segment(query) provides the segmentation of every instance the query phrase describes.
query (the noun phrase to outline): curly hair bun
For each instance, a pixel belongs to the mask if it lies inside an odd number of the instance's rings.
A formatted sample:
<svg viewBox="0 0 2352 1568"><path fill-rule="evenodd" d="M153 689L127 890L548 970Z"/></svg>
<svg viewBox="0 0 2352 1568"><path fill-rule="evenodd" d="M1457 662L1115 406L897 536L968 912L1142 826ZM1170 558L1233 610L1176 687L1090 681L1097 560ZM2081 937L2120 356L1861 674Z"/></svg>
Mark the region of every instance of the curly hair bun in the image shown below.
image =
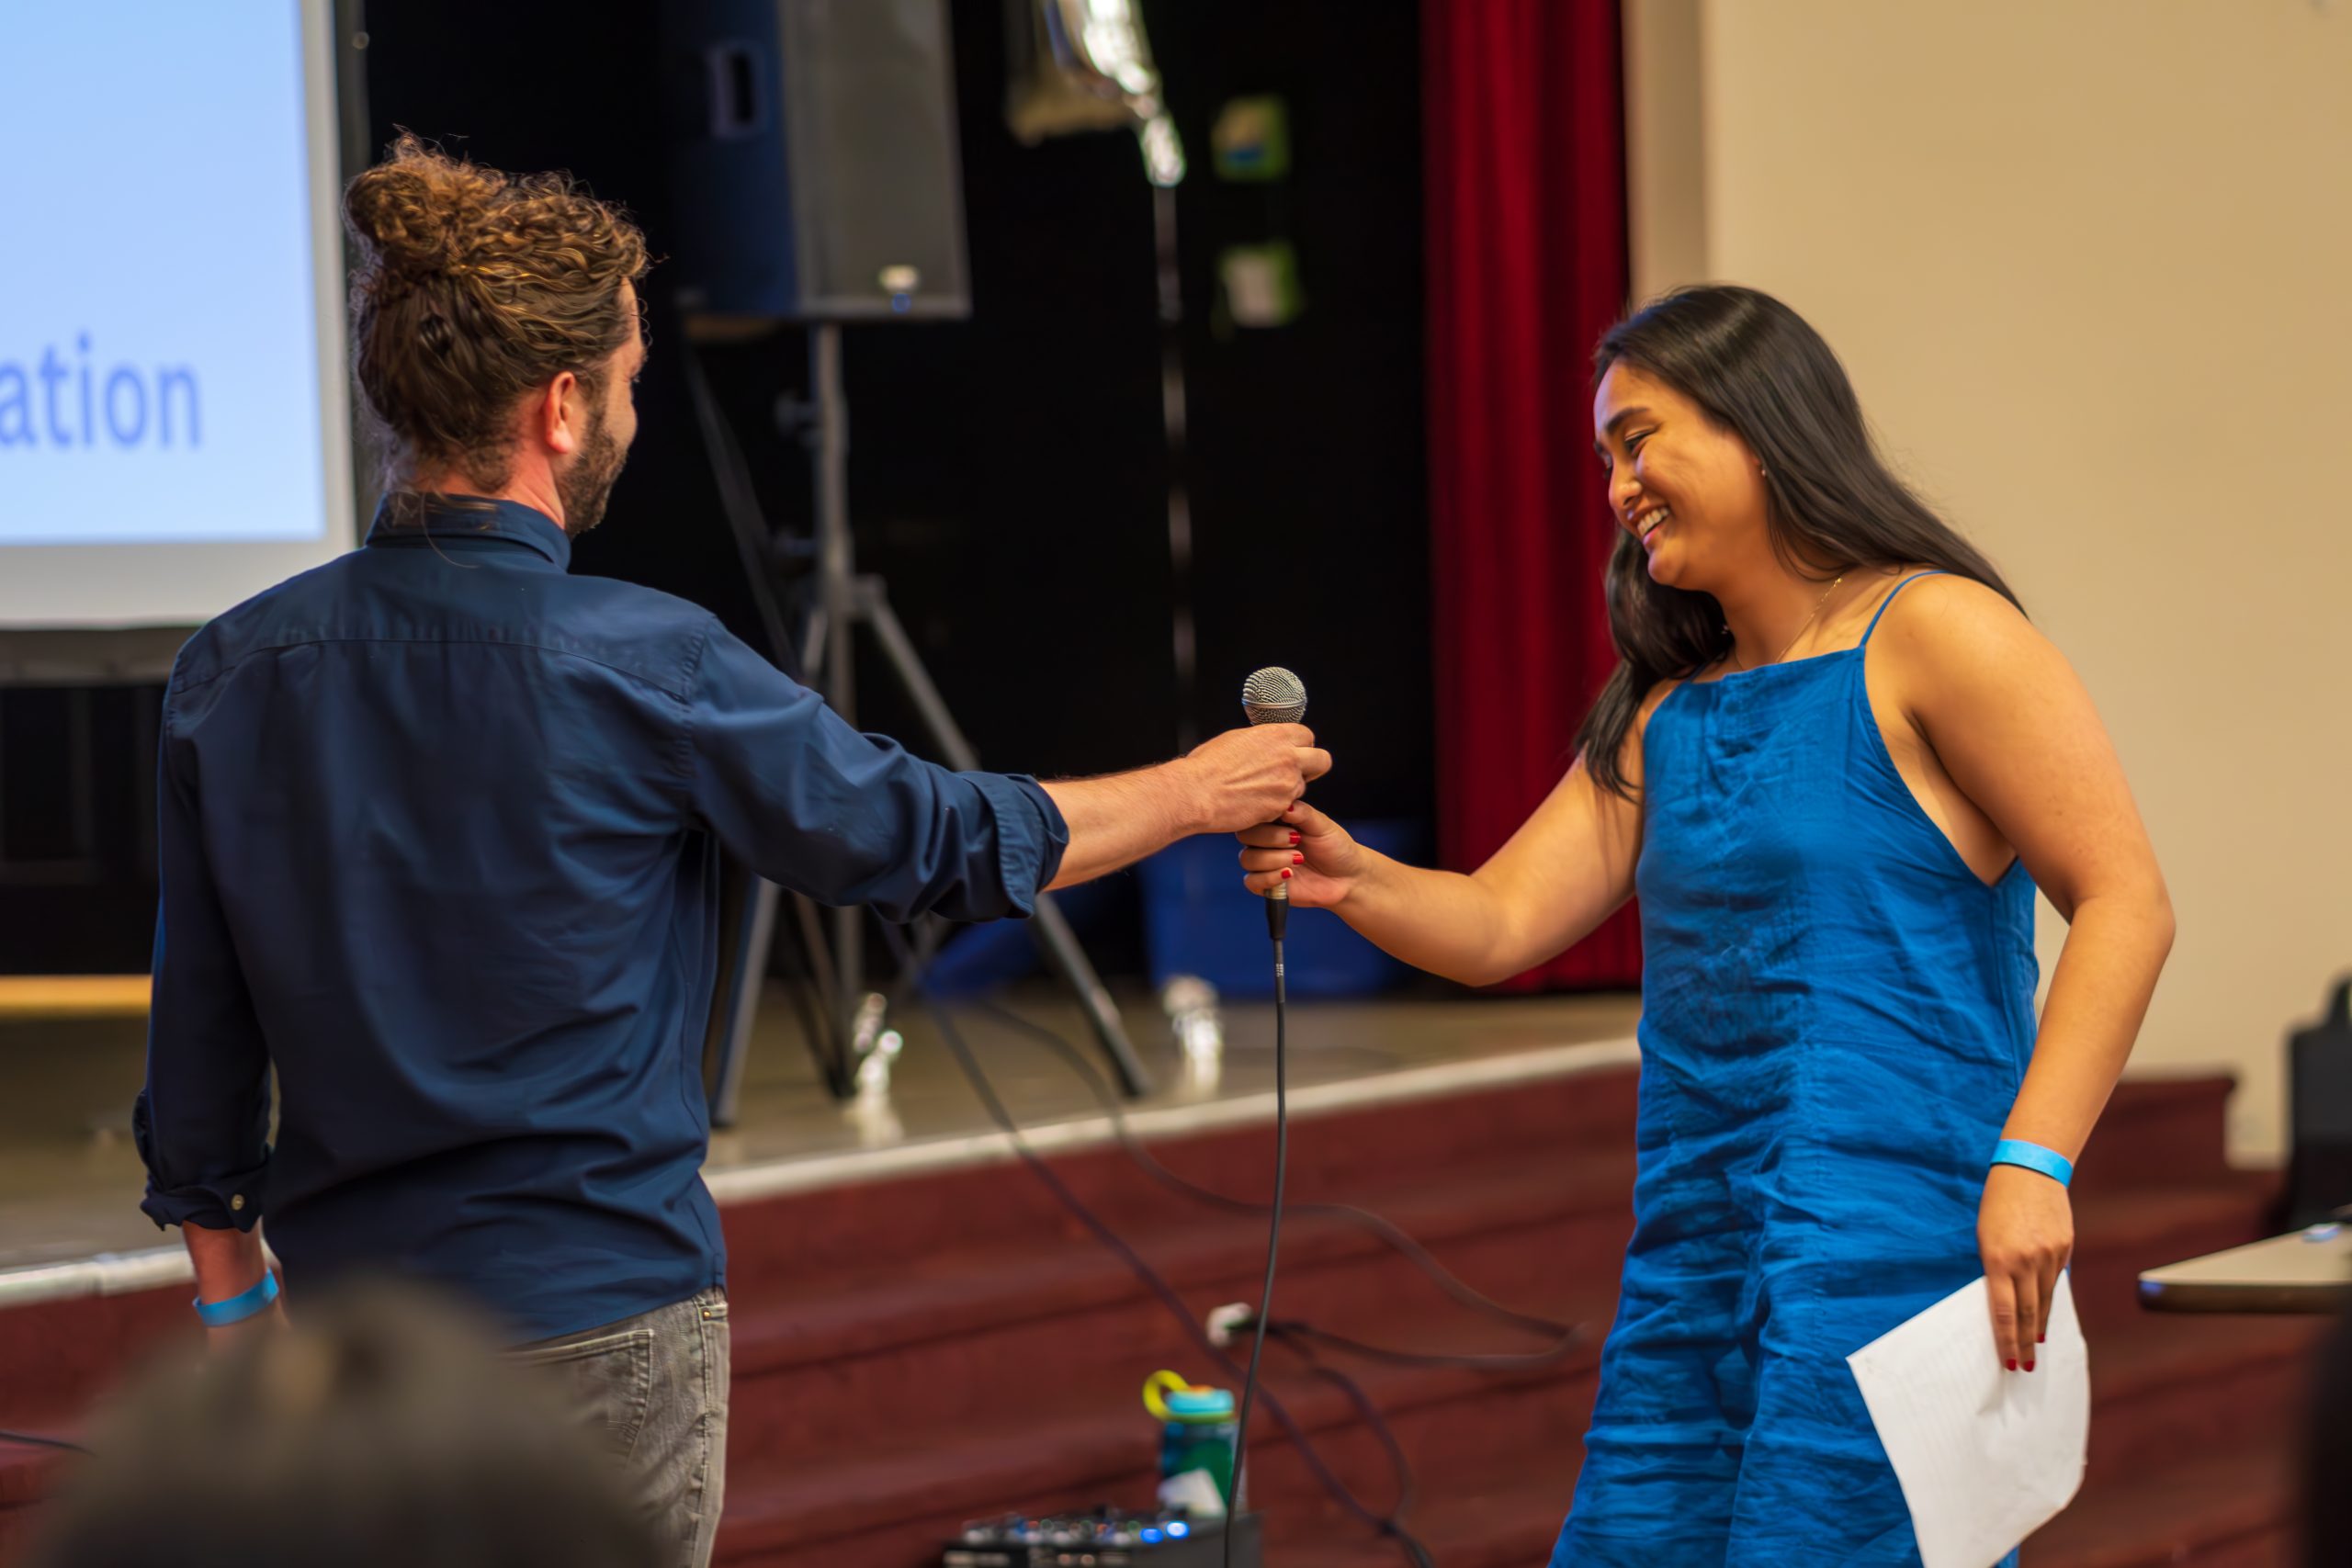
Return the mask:
<svg viewBox="0 0 2352 1568"><path fill-rule="evenodd" d="M482 233L509 180L503 173L439 154L412 134L403 134L393 145L386 161L354 178L345 193L345 216L354 236L371 252L370 259L387 271L413 277L455 271L465 260L473 237Z"/></svg>

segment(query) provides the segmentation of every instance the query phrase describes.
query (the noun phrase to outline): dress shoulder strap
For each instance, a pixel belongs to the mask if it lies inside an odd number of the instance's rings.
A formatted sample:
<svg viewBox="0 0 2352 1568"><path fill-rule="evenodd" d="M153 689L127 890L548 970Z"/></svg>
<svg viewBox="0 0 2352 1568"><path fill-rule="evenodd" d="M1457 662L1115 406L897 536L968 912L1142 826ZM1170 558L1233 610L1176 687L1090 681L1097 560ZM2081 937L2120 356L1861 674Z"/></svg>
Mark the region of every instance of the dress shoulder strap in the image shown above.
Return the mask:
<svg viewBox="0 0 2352 1568"><path fill-rule="evenodd" d="M1914 574L1901 581L1885 595L1869 625L1860 646L1866 647L1879 622L1895 596L1912 582L1925 577L1946 574L1940 568Z"/></svg>

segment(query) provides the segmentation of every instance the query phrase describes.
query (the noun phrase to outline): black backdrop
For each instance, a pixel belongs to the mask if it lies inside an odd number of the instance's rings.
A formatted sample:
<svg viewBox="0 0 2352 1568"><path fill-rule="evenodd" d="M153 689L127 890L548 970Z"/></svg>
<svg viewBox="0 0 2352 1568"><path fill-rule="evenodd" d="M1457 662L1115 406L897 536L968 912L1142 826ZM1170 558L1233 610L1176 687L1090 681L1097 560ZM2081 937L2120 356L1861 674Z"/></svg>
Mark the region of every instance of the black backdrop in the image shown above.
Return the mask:
<svg viewBox="0 0 2352 1568"><path fill-rule="evenodd" d="M987 765L1045 774L1106 772L1169 755L1185 706L1203 731L1236 721L1239 677L1261 663L1288 663L1309 682L1313 720L1342 766L1318 798L1336 811L1428 822L1433 810L1421 370L1420 163L1415 7L1324 1L1165 0L1145 13L1193 170L1180 194L1200 690L1173 689L1151 195L1132 137L1104 132L1023 148L1004 130L1004 15L994 0L953 4L975 310L969 321L848 328L844 358L852 420L851 502L862 566L885 574L899 612ZM639 215L659 256L671 225L652 60L655 0L371 0L367 73L374 144L405 127L504 168L565 167ZM69 693L15 692L0 700L0 967L21 972L143 967L153 893L141 725L153 691L100 697L87 772L71 766ZM640 434L603 527L580 541L574 570L637 580L705 603L749 637L756 626L691 412L662 270L651 276L655 349L639 392ZM805 529L810 510L807 456L774 426L774 400L805 385L805 341L789 329L707 354L771 515ZM1278 224L1298 250L1308 308L1293 325L1264 332L1217 328L1214 258ZM1207 132L1226 98L1267 91L1288 101L1295 168L1279 197L1214 178ZM910 716L871 659L861 664L861 723L913 739ZM1092 939L1098 962L1114 973L1137 966L1131 925L1115 919Z"/></svg>

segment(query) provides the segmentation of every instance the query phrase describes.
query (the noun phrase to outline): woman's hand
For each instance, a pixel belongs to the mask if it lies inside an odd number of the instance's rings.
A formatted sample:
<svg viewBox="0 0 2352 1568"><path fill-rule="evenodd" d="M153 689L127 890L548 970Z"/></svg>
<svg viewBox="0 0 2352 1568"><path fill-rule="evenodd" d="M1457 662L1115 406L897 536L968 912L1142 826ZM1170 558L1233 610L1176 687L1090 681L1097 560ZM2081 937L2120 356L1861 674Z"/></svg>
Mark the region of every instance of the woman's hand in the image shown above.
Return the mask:
<svg viewBox="0 0 2352 1568"><path fill-rule="evenodd" d="M1336 822L1302 801L1293 803L1275 824L1248 828L1235 835L1244 846L1239 858L1249 890L1262 897L1287 881L1290 901L1295 908L1335 908L1343 902L1370 864L1371 856Z"/></svg>
<svg viewBox="0 0 2352 1568"><path fill-rule="evenodd" d="M1990 1168L1980 1209L1979 1243L1986 1279L1996 1352L2009 1371L2033 1370L2036 1345L2045 1337L2058 1276L2072 1258L2074 1229L2067 1189L2051 1177L2004 1163Z"/></svg>

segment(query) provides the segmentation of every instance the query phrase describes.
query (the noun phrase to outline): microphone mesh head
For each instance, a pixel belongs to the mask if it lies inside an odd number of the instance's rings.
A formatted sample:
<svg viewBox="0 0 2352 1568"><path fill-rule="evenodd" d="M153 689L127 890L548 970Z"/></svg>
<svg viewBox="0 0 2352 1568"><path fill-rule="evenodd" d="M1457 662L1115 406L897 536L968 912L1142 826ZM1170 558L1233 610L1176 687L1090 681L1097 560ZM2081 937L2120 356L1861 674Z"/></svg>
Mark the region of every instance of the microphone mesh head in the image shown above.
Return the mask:
<svg viewBox="0 0 2352 1568"><path fill-rule="evenodd" d="M1302 682L1290 671L1278 667L1265 667L1249 675L1242 691L1242 705L1251 725L1302 722L1306 709L1306 694Z"/></svg>

